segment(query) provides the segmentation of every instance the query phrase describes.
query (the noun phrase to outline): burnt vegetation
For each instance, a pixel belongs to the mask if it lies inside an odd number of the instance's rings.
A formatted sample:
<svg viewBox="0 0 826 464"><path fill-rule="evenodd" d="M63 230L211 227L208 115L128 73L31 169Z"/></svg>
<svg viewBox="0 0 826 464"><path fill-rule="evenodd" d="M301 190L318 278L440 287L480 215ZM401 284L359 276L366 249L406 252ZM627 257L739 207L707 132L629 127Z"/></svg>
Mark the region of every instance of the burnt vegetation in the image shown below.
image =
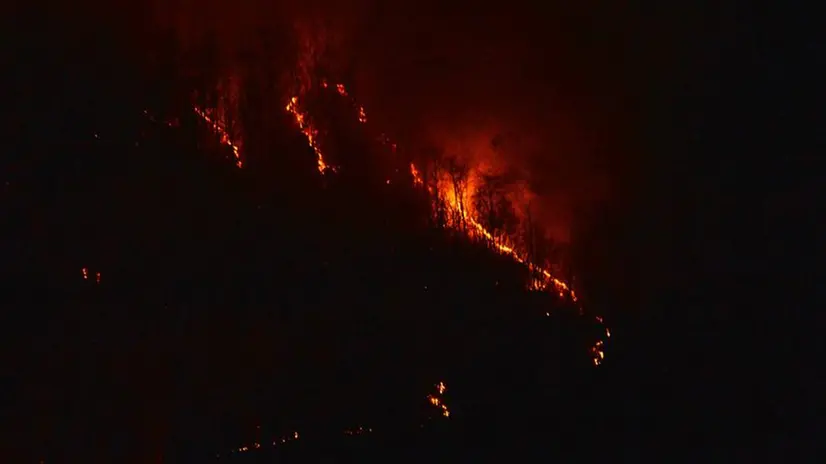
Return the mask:
<svg viewBox="0 0 826 464"><path fill-rule="evenodd" d="M211 462L217 455L243 462L271 459L274 453L291 462L339 455L357 459L492 458L525 446L535 457L576 456L582 460L599 457L596 444L610 414L604 366L594 368L589 350L600 331L567 297L525 289L531 278L526 267L445 225L455 211L442 209L433 214L428 193L414 188L405 152L394 153L355 121L351 109L320 92L310 101L324 130L325 149L340 171L319 176L313 154L283 107L285 98L269 87L275 79L254 73L233 118L244 124L244 169L234 167L230 151L192 111L192 105L216 106L221 70L208 56L185 56L165 41L148 65L105 54L74 64L57 96L36 95L18 106L28 122L13 141L12 155L3 159L3 243L4 308L16 317L7 338L19 349L12 364L24 373L16 384L18 447L31 458L127 462L164 455L164 462ZM492 178L476 200L485 225L515 234L519 226ZM303 438L277 451L264 449L228 456L228 451L298 429ZM542 241L530 219L523 234L530 256L549 260L561 251ZM439 380L447 383L451 417L440 417L425 398ZM442 166L461 190L463 167L446 162ZM34 74L64 69L66 64L44 61L31 67ZM353 438L342 431L368 425L373 432Z"/></svg>

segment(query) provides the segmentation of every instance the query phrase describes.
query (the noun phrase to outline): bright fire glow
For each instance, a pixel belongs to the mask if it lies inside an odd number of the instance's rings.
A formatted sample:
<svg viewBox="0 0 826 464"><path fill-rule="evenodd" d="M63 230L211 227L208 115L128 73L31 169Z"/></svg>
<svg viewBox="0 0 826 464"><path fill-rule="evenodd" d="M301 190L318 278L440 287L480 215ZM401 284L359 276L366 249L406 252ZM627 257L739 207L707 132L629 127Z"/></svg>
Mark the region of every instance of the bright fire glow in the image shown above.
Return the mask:
<svg viewBox="0 0 826 464"><path fill-rule="evenodd" d="M302 132L306 138L310 147L316 155L318 171L323 174L329 170L335 172L336 168L330 165L326 162L319 146L317 137L318 131L309 121L306 113L302 112L299 105L299 101L297 96L293 96L285 108L293 117Z"/></svg>
<svg viewBox="0 0 826 464"><path fill-rule="evenodd" d="M227 131L225 124L218 120L212 118L208 115L209 110L203 110L195 105L193 109L196 115L206 122L218 136L220 140L220 143L230 148L232 151L235 163L238 168L242 168L243 164L240 152L240 148L236 142L234 142Z"/></svg>
<svg viewBox="0 0 826 464"><path fill-rule="evenodd" d="M526 254L516 249L507 235L490 231L485 228L477 218L477 214L473 211L471 198L478 187L480 181L473 176L461 185L457 185L446 175L441 179L436 179L436 185L440 199L450 211L448 226L457 229L463 229L473 238L480 238L490 242L499 253L509 256L516 261L526 266L540 277L531 281L530 288L537 290L544 290L552 285L558 293L568 295L574 303L578 301L577 295L570 285L562 280L555 277L548 270L534 264L527 259ZM294 114L296 119L315 149L315 141L316 131L305 129L306 116L299 112L297 108L297 97L293 97L291 104L287 106L287 110ZM421 176L420 171L414 163L410 163L410 169L414 184L418 186L425 186L425 181ZM358 110L358 120L364 124L367 120L365 108L352 102ZM339 83L335 87L341 96L350 97L344 85ZM433 192L432 186L428 185L428 192ZM396 144L392 142L392 147L395 152ZM317 151L320 161L322 155ZM389 143L389 139L385 138L385 143Z"/></svg>
<svg viewBox="0 0 826 464"><path fill-rule="evenodd" d="M443 394L445 393L446 389L445 383L441 381L435 385L437 393L428 395L427 398L430 404L434 406L440 410L443 417L450 418L450 411L444 401Z"/></svg>
<svg viewBox="0 0 826 464"><path fill-rule="evenodd" d="M488 243L498 252L527 267L533 276L527 285L530 290L545 291L551 289L561 298L567 297L578 305L580 313L584 313L575 290L566 282L556 277L548 270L531 262L525 252L518 250L506 233L488 230L480 221L478 212L474 211L472 198L482 182L479 176L469 175L463 182L455 182L447 172L431 183L422 177L420 169L411 161L410 172L415 186L426 189L432 195L436 192L437 201L448 211L447 226L464 233L473 239L479 239ZM293 97L286 108L294 117L318 158L319 172L324 173L328 168L337 171L326 164L318 147L317 132L307 121L307 115L301 112L298 105L298 97ZM358 122L367 123L366 110L351 97L344 84L338 83L334 87L339 95L348 98L351 105L358 109ZM600 365L604 358L603 341L599 340L591 349L594 365ZM382 143L391 147L394 154L398 146L383 134ZM328 89L327 80L322 80L322 88ZM603 318L597 316L596 321L604 326ZM610 337L610 330L605 328L606 337Z"/></svg>

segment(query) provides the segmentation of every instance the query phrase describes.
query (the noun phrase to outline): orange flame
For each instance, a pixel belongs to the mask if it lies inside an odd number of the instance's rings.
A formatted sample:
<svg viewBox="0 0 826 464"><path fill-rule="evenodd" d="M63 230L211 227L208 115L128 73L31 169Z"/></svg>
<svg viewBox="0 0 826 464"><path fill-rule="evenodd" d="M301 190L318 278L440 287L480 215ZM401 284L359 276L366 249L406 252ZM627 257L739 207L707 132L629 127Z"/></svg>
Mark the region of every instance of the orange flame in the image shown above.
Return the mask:
<svg viewBox="0 0 826 464"><path fill-rule="evenodd" d="M450 411L444 401L442 396L446 390L446 387L443 381L441 381L436 385L437 394L431 394L427 396L429 403L434 406L441 410L441 415L447 418L451 417L450 416Z"/></svg>
<svg viewBox="0 0 826 464"><path fill-rule="evenodd" d="M305 113L300 110L297 96L293 96L285 108L293 117L307 140L308 144L315 154L317 158L317 167L319 172L323 174L328 170L335 172L336 168L328 164L325 160L321 150L318 144L317 135L317 131L310 123ZM324 86L326 87L326 82Z"/></svg>
<svg viewBox="0 0 826 464"><path fill-rule="evenodd" d="M470 201L477 187L479 180L471 176L462 186L462 192L457 191L458 186L447 178L437 179L436 183L439 199L447 208L451 214L447 225L452 228L464 231L470 238L481 239L492 245L497 252L508 257L521 264L525 265L534 276L528 283L528 288L537 291L545 291L551 288L562 298L566 296L573 302L578 304L580 314L584 312L576 293L569 283L556 277L548 270L530 261L526 253L517 249L506 233L491 232L479 221ZM318 156L320 173L328 168L317 145L317 131L306 123L306 116L298 110L297 97L293 97L287 109L295 118L311 146ZM336 93L349 99L351 104L358 110L358 122L367 123L366 110L352 98L344 85L340 83L335 85ZM417 166L411 162L410 171L414 185L421 188L426 187L429 193L434 194L434 186L426 184ZM604 358L603 341L599 340L591 349L594 364L599 366ZM391 146L392 152L396 152L397 145L383 135L382 143ZM606 326L605 332L607 339L611 336L610 331ZM328 88L327 81L322 79L322 88ZM603 318L597 317L597 322L604 326Z"/></svg>
<svg viewBox="0 0 826 464"><path fill-rule="evenodd" d="M227 131L225 125L221 122L210 117L207 113L208 110L203 110L197 106L194 106L193 109L196 115L206 122L219 137L221 143L231 148L234 157L235 163L238 168L242 168L243 164L240 153L240 148L238 144L234 143Z"/></svg>
<svg viewBox="0 0 826 464"><path fill-rule="evenodd" d="M440 185L441 199L452 212L454 217L461 218L459 222L450 222L449 225L458 229L463 225L459 223L463 220L470 226L467 230L468 234L473 235L475 239L480 237L492 243L498 252L509 256L518 262L527 266L542 278L531 281L530 288L537 290L544 290L551 284L559 293L568 294L574 303L578 301L577 295L570 285L562 280L555 277L549 271L530 262L523 253L516 250L506 235L492 233L485 228L470 210L471 198L476 188L475 181L472 179L464 185L464 192L457 192L456 186L452 185L448 179L440 179L436 182ZM424 187L425 183L419 170L414 163L410 163L411 174L415 185ZM364 107L353 102L358 109L358 121L366 124L367 116ZM339 83L336 87L338 93L343 96L349 96L345 86ZM392 143L392 147L395 152L396 143ZM432 194L432 187L427 188Z"/></svg>

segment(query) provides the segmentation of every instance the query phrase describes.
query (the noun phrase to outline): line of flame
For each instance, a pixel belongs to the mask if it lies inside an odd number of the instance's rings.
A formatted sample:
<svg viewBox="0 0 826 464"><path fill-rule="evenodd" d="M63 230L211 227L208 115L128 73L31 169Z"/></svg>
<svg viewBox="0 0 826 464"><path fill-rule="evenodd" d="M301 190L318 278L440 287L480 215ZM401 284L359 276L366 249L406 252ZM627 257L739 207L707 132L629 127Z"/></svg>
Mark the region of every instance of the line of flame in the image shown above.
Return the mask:
<svg viewBox="0 0 826 464"><path fill-rule="evenodd" d="M548 270L531 262L524 253L519 251L513 246L503 243L508 237L504 236L498 241L496 235L485 228L480 222L457 203L456 194L451 198L444 196L442 199L452 212L460 215L471 227L464 230L469 234L484 237L499 253L508 256L519 263L525 265L533 273L538 274L541 278L533 278L529 286L530 290L545 291L551 284L561 297L567 294L573 303L578 303L578 309L582 315L584 311L574 289L566 282L556 277ZM298 97L293 96L286 108L294 117L318 158L319 170L323 174L328 167L317 144L317 131L308 124L306 115L299 110L298 103ZM358 109L358 120L362 123L367 123L367 116L364 107L356 102L342 83L333 86L337 93L344 98L348 98L351 105ZM604 340L599 340L590 349L594 365L599 366L604 359ZM432 195L433 188L425 184L416 165L410 162L410 170L414 185L421 188L426 187ZM596 316L596 321L603 326L606 338L611 338L611 332L605 325L602 317ZM395 154L397 145L385 137L384 143L390 143ZM325 89L330 88L325 80L321 80L321 86ZM459 228L461 224L451 223L452 227Z"/></svg>
<svg viewBox="0 0 826 464"><path fill-rule="evenodd" d="M309 146L315 154L317 159L317 169L322 175L329 170L336 172L336 168L328 164L325 160L322 152L318 144L317 131L309 121L306 113L302 112L299 105L299 101L297 96L293 96L284 109L291 114L298 125L302 133L306 138Z"/></svg>
<svg viewBox="0 0 826 464"><path fill-rule="evenodd" d="M457 203L456 195L452 198L443 196L442 200L454 213L458 213L471 227L465 230L470 235L480 236L492 244L497 251L528 267L531 272L538 273L542 278L532 278L529 289L543 291L551 284L562 298L566 293L575 304L579 301L575 292L568 283L552 275L548 270L536 265L514 247L505 243L487 229L475 218ZM309 121L308 115L300 109L298 96L292 96L285 108L293 117L317 158L317 169L322 175L328 171L337 172L336 168L326 162L318 141L318 131ZM220 122L214 120L203 110L194 105L194 112L212 127L219 136L221 142L231 148L238 168L243 166L238 145L234 143ZM358 122L367 123L366 110L352 98L344 85L340 83L334 87L339 95L349 99L351 104L358 109ZM594 364L599 366L604 358L603 341L599 339L591 349ZM410 168L415 187L426 187L417 167L411 161ZM610 330L605 326L606 337L611 337ZM322 81L322 88L328 89L327 81ZM604 326L602 318L598 316L597 321ZM396 143L391 143L392 150L396 151ZM461 224L451 223L454 228L458 228ZM427 186L428 192L433 193L432 187ZM579 304L579 311L583 313L583 308Z"/></svg>
<svg viewBox="0 0 826 464"><path fill-rule="evenodd" d="M495 235L488 230L475 218L466 211L461 211L455 199L446 198L445 201L454 213L462 212L462 216L472 228L471 232L484 238L492 243L499 253L509 256L516 261L527 266L532 271L544 277L544 283L538 287L535 282L531 287L537 290L543 290L549 285L553 285L558 292L568 294L574 303L579 301L575 291L564 281L552 275L548 270L536 265L528 260L525 255L509 245L497 240ZM354 107L358 108L358 121L366 124L367 118L365 109L352 98L344 85L339 83L335 85L336 92L343 97L349 98ZM415 185L421 187L425 185L419 170L414 163L410 163L411 174ZM294 112L295 107L293 103L297 101L297 97L293 97L291 101L292 106L288 105L288 111ZM322 81L322 88L328 88L326 81ZM296 119L301 123L304 119L303 114L300 120L297 114ZM312 144L314 139L308 137ZM394 149L397 144L392 144Z"/></svg>
<svg viewBox="0 0 826 464"><path fill-rule="evenodd" d="M219 137L221 143L231 148L234 157L235 163L238 168L242 168L243 164L240 152L240 148L237 144L233 142L230 136L222 124L218 121L213 119L203 110L197 106L193 106L193 109L196 115L203 119L215 132Z"/></svg>

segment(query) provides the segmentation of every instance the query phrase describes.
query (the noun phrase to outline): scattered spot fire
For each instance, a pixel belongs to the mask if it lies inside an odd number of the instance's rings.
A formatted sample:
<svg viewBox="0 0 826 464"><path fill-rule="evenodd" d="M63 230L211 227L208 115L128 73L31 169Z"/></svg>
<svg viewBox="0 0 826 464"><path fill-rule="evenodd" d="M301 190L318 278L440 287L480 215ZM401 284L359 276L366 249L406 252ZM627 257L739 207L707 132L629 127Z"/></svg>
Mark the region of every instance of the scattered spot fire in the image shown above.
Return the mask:
<svg viewBox="0 0 826 464"><path fill-rule="evenodd" d="M81 267L81 273L83 280L89 280L91 274L88 268L87 267L83 267L82 269ZM95 272L95 281L96 285L101 283L101 273L99 272Z"/></svg>
<svg viewBox="0 0 826 464"><path fill-rule="evenodd" d="M533 276L528 283L529 290L540 291L552 290L561 298L568 298L578 306L580 313L584 312L574 289L566 282L556 277L548 270L531 262L527 254L519 250L507 234L488 230L478 219L479 215L474 209L471 199L480 186L482 180L477 176L471 176L460 185L446 173L438 179L424 179L419 168L412 161L409 166L414 186L425 189L434 199L434 214L440 205L447 213L447 226L464 233L473 239L484 241L499 253L506 256L527 267ZM286 112L290 113L316 156L318 173L337 172L337 168L327 162L319 144L318 129L312 124L310 115L301 108L299 96L293 96L285 107ZM238 168L242 166L239 147L232 141L223 124L210 118L208 112L195 107L195 113L210 125L219 136L222 143L232 148ZM325 80L321 80L321 89L334 88L337 94L348 99L349 103L357 110L358 122L366 123L368 118L364 107L358 104L341 82L331 86ZM603 347L604 343L601 339L591 349L595 365L600 365L604 357ZM382 143L390 146L394 154L398 146L383 135ZM603 319L599 316L596 321L604 327ZM610 338L610 331L605 327L606 336Z"/></svg>
<svg viewBox="0 0 826 464"><path fill-rule="evenodd" d="M259 441L254 441L254 442L235 448L224 454L226 456L230 456L236 454L241 454L246 453L266 447L266 445L262 445ZM298 432L296 431L291 434L278 437L274 437L271 441L270 447L274 448L285 444L289 442L298 440L300 436ZM223 456L219 453L215 455L218 460Z"/></svg>
<svg viewBox="0 0 826 464"><path fill-rule="evenodd" d="M441 411L441 415L446 418L450 418L450 411L445 403L444 396L443 396L446 390L446 385L441 381L435 385L436 389L436 394L431 394L426 397L430 403Z"/></svg>
<svg viewBox="0 0 826 464"><path fill-rule="evenodd" d="M366 428L362 426L358 426L357 428L353 429L348 429L344 431L344 434L350 436L361 435L366 433L370 433L374 430L371 428Z"/></svg>

